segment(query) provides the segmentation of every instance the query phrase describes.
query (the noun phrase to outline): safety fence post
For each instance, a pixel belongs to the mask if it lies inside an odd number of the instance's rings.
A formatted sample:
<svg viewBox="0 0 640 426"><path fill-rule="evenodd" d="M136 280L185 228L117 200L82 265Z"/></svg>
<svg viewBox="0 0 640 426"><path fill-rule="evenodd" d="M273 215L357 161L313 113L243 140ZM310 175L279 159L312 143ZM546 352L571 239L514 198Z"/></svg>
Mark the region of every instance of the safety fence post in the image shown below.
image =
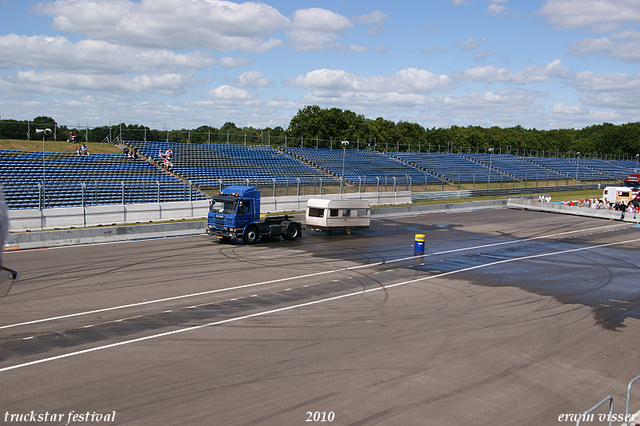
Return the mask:
<svg viewBox="0 0 640 426"><path fill-rule="evenodd" d="M631 388L634 382L640 379L640 375L638 375L638 376L631 380L628 385L626 401L625 416L625 425L627 425L628 426L630 421L629 416L629 410L630 396Z"/></svg>
<svg viewBox="0 0 640 426"><path fill-rule="evenodd" d="M591 422L594 417L592 413L590 417L589 414L593 411L602 405L609 400L609 414L608 416L609 420L608 424L611 426L612 425L613 403L613 396L608 396L588 410L581 415L576 422L576 426L579 426L581 421L585 419Z"/></svg>

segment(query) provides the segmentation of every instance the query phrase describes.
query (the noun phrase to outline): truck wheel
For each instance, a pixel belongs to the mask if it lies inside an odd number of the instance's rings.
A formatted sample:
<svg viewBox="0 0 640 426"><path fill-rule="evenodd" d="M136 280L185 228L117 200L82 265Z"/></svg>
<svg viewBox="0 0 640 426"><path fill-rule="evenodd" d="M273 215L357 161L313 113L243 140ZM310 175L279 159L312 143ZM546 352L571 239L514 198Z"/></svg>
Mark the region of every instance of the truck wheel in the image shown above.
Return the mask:
<svg viewBox="0 0 640 426"><path fill-rule="evenodd" d="M243 240L245 244L249 245L254 244L258 241L260 236L259 233L259 229L255 226L252 226L248 227L243 236Z"/></svg>
<svg viewBox="0 0 640 426"><path fill-rule="evenodd" d="M289 240L296 240L300 235L300 228L298 224L290 224L287 230L286 239Z"/></svg>

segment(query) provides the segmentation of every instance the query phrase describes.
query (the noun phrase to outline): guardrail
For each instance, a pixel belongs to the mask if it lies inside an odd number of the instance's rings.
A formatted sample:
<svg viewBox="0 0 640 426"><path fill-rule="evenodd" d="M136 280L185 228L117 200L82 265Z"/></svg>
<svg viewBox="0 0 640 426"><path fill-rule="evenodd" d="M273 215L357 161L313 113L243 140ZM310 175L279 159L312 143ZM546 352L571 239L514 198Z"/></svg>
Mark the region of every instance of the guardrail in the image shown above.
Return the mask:
<svg viewBox="0 0 640 426"><path fill-rule="evenodd" d="M413 193L412 198L413 201L420 200L433 200L457 198L464 198L488 196L504 196L525 194L558 192L572 190L577 190L600 189L602 184L581 184L583 185L555 186L547 186L516 188L508 188L473 190L445 191L433 192L425 192Z"/></svg>

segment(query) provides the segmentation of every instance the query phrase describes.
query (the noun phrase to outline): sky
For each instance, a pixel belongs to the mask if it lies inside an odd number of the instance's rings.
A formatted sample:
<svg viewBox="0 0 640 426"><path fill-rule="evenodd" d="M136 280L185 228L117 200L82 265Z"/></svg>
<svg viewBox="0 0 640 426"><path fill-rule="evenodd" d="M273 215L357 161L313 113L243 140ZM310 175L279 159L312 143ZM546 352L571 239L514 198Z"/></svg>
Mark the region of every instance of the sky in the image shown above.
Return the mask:
<svg viewBox="0 0 640 426"><path fill-rule="evenodd" d="M454 126L514 127L545 129L580 128L605 122L617 124L640 121L640 0L436 0L420 1L268 0L246 3L214 0L0 0L0 118L26 120L39 116L53 117L58 123L72 127L96 127L123 122L168 130L235 123L236 127L287 128L292 117L307 105L349 110L368 118L417 123L428 129Z"/></svg>

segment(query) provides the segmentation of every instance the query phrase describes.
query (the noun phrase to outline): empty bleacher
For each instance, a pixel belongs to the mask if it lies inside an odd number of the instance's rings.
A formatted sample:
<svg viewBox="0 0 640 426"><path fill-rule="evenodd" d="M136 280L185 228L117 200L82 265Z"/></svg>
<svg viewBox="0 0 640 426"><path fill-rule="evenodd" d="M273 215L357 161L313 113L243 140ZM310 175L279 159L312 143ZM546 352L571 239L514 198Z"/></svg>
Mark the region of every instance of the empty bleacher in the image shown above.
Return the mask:
<svg viewBox="0 0 640 426"><path fill-rule="evenodd" d="M570 160L556 157L525 157L526 160L538 165L555 171L568 178L576 179L576 174L579 181L587 181L608 180L613 177L604 172L599 171L595 169L587 167L574 159Z"/></svg>
<svg viewBox="0 0 640 426"><path fill-rule="evenodd" d="M244 185L248 183L256 186L295 182L299 179L301 183L307 184L321 181L325 184L339 182L336 177L310 166L275 148L265 145L210 144L132 141L125 141L126 144L133 147L139 152L154 160L159 161L159 152L171 149L174 155L171 161L173 166L172 171L188 180L198 187L218 187L221 183L225 185L238 184Z"/></svg>
<svg viewBox="0 0 640 426"><path fill-rule="evenodd" d="M452 183L465 182L487 182L490 176L491 182L509 182L515 180L512 176L501 172L492 167L491 169L486 165L462 155L447 153L394 152L389 154L393 156L409 163L438 175Z"/></svg>
<svg viewBox="0 0 640 426"><path fill-rule="evenodd" d="M628 168L611 162L600 159L583 159L581 158L576 161L581 165L605 175L606 175L610 178L621 179L627 177L630 172Z"/></svg>
<svg viewBox="0 0 640 426"><path fill-rule="evenodd" d="M461 154L494 169L498 170L515 178L521 181L543 179L556 176L556 172L552 170L526 160L511 154L483 154L477 153L475 154Z"/></svg>
<svg viewBox="0 0 640 426"><path fill-rule="evenodd" d="M316 167L340 177L344 176L345 181L355 185L364 184L390 184L394 179L397 184L405 185L409 183L424 183L426 178L431 183L442 183L441 179L437 176L405 162L376 151L346 149L279 147L287 152Z"/></svg>
<svg viewBox="0 0 640 426"><path fill-rule="evenodd" d="M339 184L343 175L346 182L356 186L378 184L386 188L391 185L414 185L472 183L559 179L575 179L577 171L579 181L621 180L637 168L638 161L605 160L580 158L571 160L549 157L519 157L509 154L388 152L348 149L281 147L277 149L267 145L212 144L132 141L124 141L146 157L134 159L115 154L94 154L83 156L67 153L44 153L40 152L0 150L0 182L4 187L7 203L11 209L62 207L88 205L180 201L207 198L198 188L215 188L233 184L263 186L296 184ZM162 168L158 153L169 148L173 151L171 172Z"/></svg>
<svg viewBox="0 0 640 426"><path fill-rule="evenodd" d="M125 204L151 202L163 202L205 199L206 195L194 189L190 185L152 165L144 159L135 159L113 154L93 154L86 156L79 156L75 154L46 152L43 159L43 152L0 150L0 182L4 189L7 205L11 209L65 207L106 204Z"/></svg>

